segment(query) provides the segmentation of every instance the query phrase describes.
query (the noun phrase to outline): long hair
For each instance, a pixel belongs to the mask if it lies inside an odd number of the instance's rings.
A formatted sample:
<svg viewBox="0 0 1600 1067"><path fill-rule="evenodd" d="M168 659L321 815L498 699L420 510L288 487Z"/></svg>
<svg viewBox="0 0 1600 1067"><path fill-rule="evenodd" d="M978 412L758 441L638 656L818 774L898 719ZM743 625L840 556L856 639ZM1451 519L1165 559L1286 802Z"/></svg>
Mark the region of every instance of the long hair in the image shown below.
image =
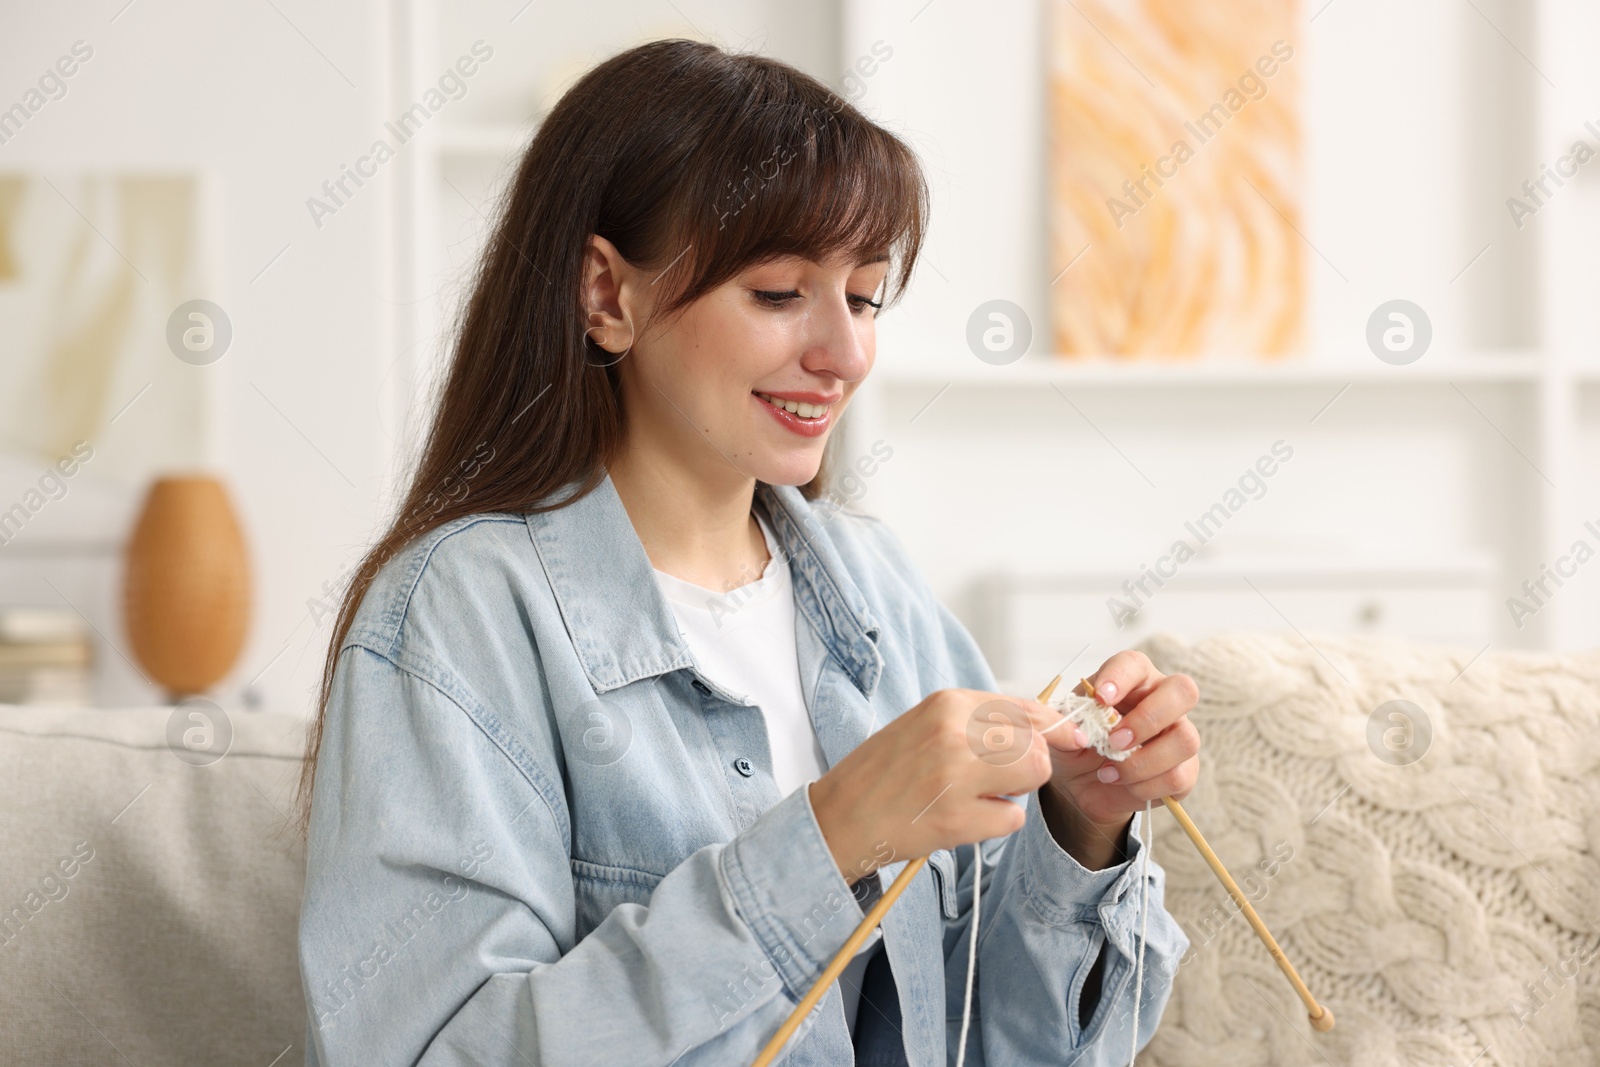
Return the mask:
<svg viewBox="0 0 1600 1067"><path fill-rule="evenodd" d="M816 80L782 62L685 40L662 40L635 47L599 64L566 92L541 124L521 160L478 268L419 458L397 513L357 566L342 592L297 792L298 830L307 833L316 764L338 656L360 603L380 567L417 537L462 516L487 512L525 513L560 508L596 488L625 436L616 359L589 339L581 290L583 262L591 233L605 237L631 263L664 272L659 315L672 315L750 265L785 254L821 260L843 253L892 260L883 301L897 301L908 283L926 228L928 190L910 147ZM823 491L825 471L801 489L808 500Z"/></svg>

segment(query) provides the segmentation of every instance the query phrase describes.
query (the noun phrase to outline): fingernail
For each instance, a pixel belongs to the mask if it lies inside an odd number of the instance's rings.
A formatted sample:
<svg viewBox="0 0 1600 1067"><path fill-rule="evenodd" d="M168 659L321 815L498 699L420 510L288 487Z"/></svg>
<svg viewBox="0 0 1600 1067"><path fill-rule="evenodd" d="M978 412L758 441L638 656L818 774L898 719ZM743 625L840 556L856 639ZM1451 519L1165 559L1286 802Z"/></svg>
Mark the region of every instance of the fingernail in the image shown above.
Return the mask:
<svg viewBox="0 0 1600 1067"><path fill-rule="evenodd" d="M1097 773L1097 776L1100 781L1107 784L1114 783L1118 780L1120 776L1116 767L1110 765L1101 768Z"/></svg>
<svg viewBox="0 0 1600 1067"><path fill-rule="evenodd" d="M1133 736L1131 730L1125 728L1114 731L1110 736L1110 740L1114 748L1119 750L1128 748L1132 744Z"/></svg>
<svg viewBox="0 0 1600 1067"><path fill-rule="evenodd" d="M1088 747L1090 743L1088 737L1080 727L1074 726L1074 737L1076 745L1080 748L1084 748Z"/></svg>
<svg viewBox="0 0 1600 1067"><path fill-rule="evenodd" d="M1096 687L1096 691L1101 698L1103 702L1108 704L1117 697L1118 689L1116 683L1109 681Z"/></svg>

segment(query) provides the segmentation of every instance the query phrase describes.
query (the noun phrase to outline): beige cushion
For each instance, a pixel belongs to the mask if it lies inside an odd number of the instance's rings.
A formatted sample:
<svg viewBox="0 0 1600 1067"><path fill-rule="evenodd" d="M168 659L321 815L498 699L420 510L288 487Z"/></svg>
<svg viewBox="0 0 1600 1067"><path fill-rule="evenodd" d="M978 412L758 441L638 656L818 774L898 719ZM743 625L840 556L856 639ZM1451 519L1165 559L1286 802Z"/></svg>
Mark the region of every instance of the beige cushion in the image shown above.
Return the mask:
<svg viewBox="0 0 1600 1067"><path fill-rule="evenodd" d="M1237 880L1258 899L1256 908L1312 991L1337 1017L1332 1033L1314 1034L1298 998L1181 830L1164 810L1157 821L1154 854L1168 872L1167 905L1193 941L1192 953L1180 966L1171 1003L1141 1065L1175 1067L1408 1067L1415 1064L1574 1065L1600 1063L1600 708L1600 652L1548 654L1433 647L1382 639L1249 633L1213 637L1191 645L1163 636L1143 646L1160 670L1193 676L1202 694L1193 717L1203 736L1201 780L1185 807ZM1410 700L1426 715L1432 738L1420 760L1404 764L1405 724L1384 713L1369 744L1369 718L1395 698ZM1414 752L1422 732L1419 720L1410 727Z"/></svg>
<svg viewBox="0 0 1600 1067"><path fill-rule="evenodd" d="M302 846L285 821L303 744L303 720L282 715L235 713L231 749L210 766L182 762L166 742L172 709L65 709L0 706L0 1051L0 1062L24 1064L249 1065L282 1067L304 1061L305 1018L295 939L304 869Z"/></svg>

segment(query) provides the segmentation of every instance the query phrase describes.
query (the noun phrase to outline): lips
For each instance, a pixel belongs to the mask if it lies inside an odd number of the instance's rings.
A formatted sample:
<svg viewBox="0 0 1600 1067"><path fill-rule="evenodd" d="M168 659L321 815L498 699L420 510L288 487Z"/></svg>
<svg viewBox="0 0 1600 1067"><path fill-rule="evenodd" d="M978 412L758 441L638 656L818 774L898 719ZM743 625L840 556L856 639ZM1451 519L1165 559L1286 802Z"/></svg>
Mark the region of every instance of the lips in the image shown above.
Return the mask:
<svg viewBox="0 0 1600 1067"><path fill-rule="evenodd" d="M797 398L784 397L757 391L755 395L768 404L786 411L803 419L811 419L826 415L832 403L817 403Z"/></svg>
<svg viewBox="0 0 1600 1067"><path fill-rule="evenodd" d="M752 392L758 404L783 427L802 437L818 437L826 432L834 416L834 398L828 398L818 394L781 396L762 392Z"/></svg>

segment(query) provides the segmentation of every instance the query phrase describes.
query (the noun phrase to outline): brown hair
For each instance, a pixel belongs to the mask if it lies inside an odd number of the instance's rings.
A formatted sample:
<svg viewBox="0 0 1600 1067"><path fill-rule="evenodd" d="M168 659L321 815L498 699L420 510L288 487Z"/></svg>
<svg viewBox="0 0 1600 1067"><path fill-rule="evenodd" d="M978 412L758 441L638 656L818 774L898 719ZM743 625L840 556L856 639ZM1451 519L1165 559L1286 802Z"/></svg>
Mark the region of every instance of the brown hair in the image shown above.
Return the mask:
<svg viewBox="0 0 1600 1067"><path fill-rule="evenodd" d="M297 792L297 827L307 833L317 758L338 655L361 600L381 566L417 537L462 516L487 512L525 513L562 507L596 488L625 435L616 358L589 340L580 286L589 235L604 236L630 263L662 270L668 283L660 314L672 315L750 265L778 256L892 258L884 305L901 297L913 269L926 224L928 190L909 146L811 77L782 62L683 39L640 45L599 64L566 92L540 125L511 182L464 307L453 355L407 491L391 524L358 564L341 596ZM801 492L815 500L826 481L826 464ZM558 501L553 495L571 484L577 489Z"/></svg>

